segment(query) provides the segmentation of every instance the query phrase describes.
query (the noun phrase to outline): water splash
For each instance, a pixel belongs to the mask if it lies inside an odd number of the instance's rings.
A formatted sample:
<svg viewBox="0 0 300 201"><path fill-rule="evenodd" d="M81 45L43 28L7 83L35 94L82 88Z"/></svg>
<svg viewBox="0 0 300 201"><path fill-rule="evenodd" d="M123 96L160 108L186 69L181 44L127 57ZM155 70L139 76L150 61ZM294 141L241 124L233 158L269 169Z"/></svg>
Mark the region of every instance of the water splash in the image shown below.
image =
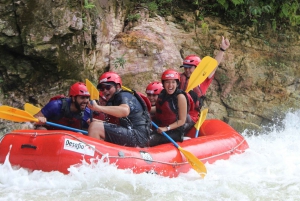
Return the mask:
<svg viewBox="0 0 300 201"><path fill-rule="evenodd" d="M298 193L300 189L300 159L299 155L300 151L300 111L287 113L281 124L283 125L282 129L275 129L277 125L270 126L270 131L251 135L243 133L250 147L244 154L236 155L232 156L229 160L220 160L212 164L205 164L209 173L204 179L200 179L198 174L193 170L185 174L181 174L176 178L167 178L150 174L133 174L131 170L120 170L114 165L110 165L104 160L93 164L84 163L79 166L73 166L69 168L70 174L66 175L56 172L45 172L37 171L31 172L27 170L11 167L7 159L0 167L0 200L50 200L96 200L145 200L149 201L164 200L247 200L299 200Z"/></svg>

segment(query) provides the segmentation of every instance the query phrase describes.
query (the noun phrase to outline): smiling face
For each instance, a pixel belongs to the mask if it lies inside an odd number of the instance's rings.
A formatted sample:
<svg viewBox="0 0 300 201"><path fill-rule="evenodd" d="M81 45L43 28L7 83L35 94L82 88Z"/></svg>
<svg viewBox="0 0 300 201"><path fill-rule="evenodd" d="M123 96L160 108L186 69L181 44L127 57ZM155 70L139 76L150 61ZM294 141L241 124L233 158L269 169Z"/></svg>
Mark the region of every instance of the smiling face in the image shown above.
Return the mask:
<svg viewBox="0 0 300 201"><path fill-rule="evenodd" d="M195 70L195 66L194 66L187 68L185 66L184 71L185 75L189 78L194 70Z"/></svg>
<svg viewBox="0 0 300 201"><path fill-rule="evenodd" d="M175 79L171 79L169 80L165 80L163 83L164 89L166 90L167 94L171 94L170 95L174 93L176 91L177 85L177 81Z"/></svg>
<svg viewBox="0 0 300 201"><path fill-rule="evenodd" d="M151 104L151 106L155 106L158 96L159 95L147 93L147 97L149 100Z"/></svg>
<svg viewBox="0 0 300 201"><path fill-rule="evenodd" d="M103 96L104 96L106 100L108 100L113 97L114 93L118 90L117 89L116 85L108 83L104 83L99 86L99 90L101 91Z"/></svg>
<svg viewBox="0 0 300 201"><path fill-rule="evenodd" d="M84 111L87 106L87 105L89 101L89 96L82 96L78 95L78 96L73 97L73 101L75 104L76 109L80 111Z"/></svg>

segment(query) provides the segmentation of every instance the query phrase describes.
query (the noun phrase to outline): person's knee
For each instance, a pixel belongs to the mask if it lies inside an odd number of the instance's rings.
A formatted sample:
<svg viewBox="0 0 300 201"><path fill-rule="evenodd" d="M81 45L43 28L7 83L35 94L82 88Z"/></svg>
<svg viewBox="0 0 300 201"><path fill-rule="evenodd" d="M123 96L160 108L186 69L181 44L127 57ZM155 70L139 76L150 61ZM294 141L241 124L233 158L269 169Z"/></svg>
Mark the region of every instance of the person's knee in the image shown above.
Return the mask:
<svg viewBox="0 0 300 201"><path fill-rule="evenodd" d="M100 139L101 138L105 138L104 131L104 127L103 122L95 121L96 122L91 122L91 124L89 126L88 132L88 136Z"/></svg>

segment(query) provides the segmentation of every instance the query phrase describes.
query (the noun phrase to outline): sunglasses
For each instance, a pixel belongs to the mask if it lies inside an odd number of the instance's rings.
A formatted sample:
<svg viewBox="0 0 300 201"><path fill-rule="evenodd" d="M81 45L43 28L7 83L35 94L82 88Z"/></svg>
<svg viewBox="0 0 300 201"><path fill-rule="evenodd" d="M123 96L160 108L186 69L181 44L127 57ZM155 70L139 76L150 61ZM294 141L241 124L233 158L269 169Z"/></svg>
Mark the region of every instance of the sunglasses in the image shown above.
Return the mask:
<svg viewBox="0 0 300 201"><path fill-rule="evenodd" d="M100 91L109 90L110 90L113 85L102 85L99 89Z"/></svg>

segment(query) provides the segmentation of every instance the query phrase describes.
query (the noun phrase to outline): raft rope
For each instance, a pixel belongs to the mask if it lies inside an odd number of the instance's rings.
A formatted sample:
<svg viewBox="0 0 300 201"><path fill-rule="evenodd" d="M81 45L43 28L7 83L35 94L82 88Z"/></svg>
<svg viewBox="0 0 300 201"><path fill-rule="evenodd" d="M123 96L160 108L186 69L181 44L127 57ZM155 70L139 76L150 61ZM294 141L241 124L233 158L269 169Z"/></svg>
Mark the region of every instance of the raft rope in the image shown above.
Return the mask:
<svg viewBox="0 0 300 201"><path fill-rule="evenodd" d="M206 160L216 157L224 155L230 153L228 154L233 153L235 152L233 151L239 151L241 154L243 151L244 150L239 150L238 147L242 145L244 143L245 139L243 139L239 144L228 151L223 152L209 157L203 158L200 159L202 160Z"/></svg>
<svg viewBox="0 0 300 201"><path fill-rule="evenodd" d="M60 131L59 133L54 132L50 133L40 134L37 135L37 133L22 133L14 132L3 135L0 141L1 142L3 138L7 135L16 135L14 134L21 135L31 135L34 137L52 135L66 135L73 138L86 145L87 146L88 146L100 155L105 156L105 158L109 158L126 159L136 159L140 160L147 161L147 159L141 158L142 157L130 156L111 156L103 153L99 150L86 143L86 142L71 134L65 133L64 133ZM179 162L181 163L175 162L171 163L162 161L154 160L148 160L149 161L158 163L163 164L170 165L174 167L186 164L189 162Z"/></svg>
<svg viewBox="0 0 300 201"><path fill-rule="evenodd" d="M84 141L77 137L71 134L65 133L64 134L61 130L60 132L54 132L42 134L37 134L37 132L32 133L14 132L6 134L1 137L0 142L1 142L6 135L16 135L14 134L21 135L30 135L33 137L41 136L54 135L65 135L73 138L84 144L92 149L99 154L106 157L107 158L128 159L130 158L132 159L136 159L140 160L147 161L146 159L140 157L132 156L121 156L123 157L117 156L110 156L106 154L104 154L99 150L88 144ZM227 154L233 153L235 150L239 152L238 147L242 145L244 143L245 139L243 139L239 144L228 151L223 152L209 157L203 158L198 159L201 160L207 160L216 157L221 156ZM171 163L162 161L155 160L151 160L151 162L170 165L174 167L187 164L188 162L189 161L183 162L179 162L181 163L175 162ZM242 149L240 152L242 153L243 151Z"/></svg>

